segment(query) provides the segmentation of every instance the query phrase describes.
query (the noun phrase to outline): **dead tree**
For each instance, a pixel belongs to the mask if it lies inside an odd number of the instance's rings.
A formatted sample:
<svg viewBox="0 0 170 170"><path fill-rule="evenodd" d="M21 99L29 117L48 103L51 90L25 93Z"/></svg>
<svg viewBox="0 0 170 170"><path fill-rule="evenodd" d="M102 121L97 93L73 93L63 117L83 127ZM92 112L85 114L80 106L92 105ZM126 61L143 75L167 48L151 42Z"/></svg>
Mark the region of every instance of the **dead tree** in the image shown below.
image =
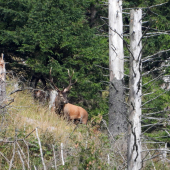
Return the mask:
<svg viewBox="0 0 170 170"><path fill-rule="evenodd" d="M129 103L130 109L129 107L129 111L128 138L128 170L137 170L141 169L141 164L142 160L141 159L141 126L141 97L142 93L141 78L141 71L142 67L141 63L141 55L142 45L141 41L142 35L142 22L141 20L142 16L142 12L141 8L136 10L131 10L130 13L130 49L131 53L130 58L130 77L129 84L130 90Z"/></svg>
<svg viewBox="0 0 170 170"><path fill-rule="evenodd" d="M6 90L5 75L6 71L5 68L4 55L2 52L0 60L0 109L3 108L4 102L5 102L6 94Z"/></svg>
<svg viewBox="0 0 170 170"><path fill-rule="evenodd" d="M113 136L119 135L126 132L127 128L127 123L126 119L127 111L126 106L124 103L124 88L123 84L124 70L124 62L123 41L123 31L122 10L122 1L112 0L110 0L109 3L109 61L110 79L109 100L109 129Z"/></svg>

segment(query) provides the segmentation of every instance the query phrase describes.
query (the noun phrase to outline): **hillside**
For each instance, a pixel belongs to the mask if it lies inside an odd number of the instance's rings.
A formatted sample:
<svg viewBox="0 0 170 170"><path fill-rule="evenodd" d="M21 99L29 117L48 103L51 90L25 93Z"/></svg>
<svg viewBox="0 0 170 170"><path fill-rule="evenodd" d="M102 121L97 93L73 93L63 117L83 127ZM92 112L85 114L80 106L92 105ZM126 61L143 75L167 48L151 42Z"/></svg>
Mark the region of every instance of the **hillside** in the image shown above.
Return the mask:
<svg viewBox="0 0 170 170"><path fill-rule="evenodd" d="M8 75L7 78L7 102L6 100L7 105L0 116L1 125L0 138L0 169L68 169L76 170L80 169L99 169L103 170L108 169L123 169L127 166L126 153L126 142L119 136L113 139L107 127L107 124L100 114L89 119L87 125L80 124L77 126L71 122L68 122L54 112L50 112L48 106L48 102L43 104L33 99L32 91L25 86L22 91L18 91L10 95L15 90L18 80ZM147 160L147 162L143 162L144 168L142 169L149 169L153 167L160 169L164 168L165 170L169 168L168 162L163 162L160 151L163 147L164 142L160 143L153 142L146 144L149 138L144 140L142 146L147 152L143 155L143 159ZM150 159L152 153L154 159ZM169 158L169 154L167 154L167 159ZM9 105L8 105L11 101L13 102ZM153 147L158 149L152 149ZM20 84L19 87L17 86L20 90Z"/></svg>
<svg viewBox="0 0 170 170"><path fill-rule="evenodd" d="M0 169L42 169L43 167L49 169L70 169L74 168L81 169L104 169L109 168L107 157L109 148L109 141L107 135L98 130L97 119L99 123L102 117L98 116L98 119L93 118L93 124L89 119L87 126L80 124L77 126L71 122L68 122L56 114L49 111L47 103L43 105L33 99L32 94L29 90L24 90L10 95L10 98L14 99L13 103L6 107L7 112L1 115L0 154L1 154L0 161ZM8 95L14 88L15 81L8 81L7 91ZM61 151L61 147L63 144L63 150ZM63 167L63 160L65 165ZM62 156L62 152L63 151L63 159Z"/></svg>

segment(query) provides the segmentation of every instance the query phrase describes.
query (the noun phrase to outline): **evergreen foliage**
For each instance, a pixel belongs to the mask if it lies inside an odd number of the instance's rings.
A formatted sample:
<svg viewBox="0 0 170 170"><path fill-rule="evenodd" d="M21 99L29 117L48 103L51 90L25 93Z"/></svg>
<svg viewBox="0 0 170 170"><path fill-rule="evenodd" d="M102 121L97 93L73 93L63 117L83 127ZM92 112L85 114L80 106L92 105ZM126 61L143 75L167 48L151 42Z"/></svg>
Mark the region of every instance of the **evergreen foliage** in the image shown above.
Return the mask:
<svg viewBox="0 0 170 170"><path fill-rule="evenodd" d="M90 117L100 114L102 115L108 113L108 106L107 99L108 93L102 91L108 89L108 76L102 76L109 73L108 69L101 68L108 68L108 37L108 26L100 18L100 16L107 17L107 8L98 0L78 1L80 0L0 0L0 52L4 52L7 65L7 69L24 75L26 79L30 80L33 75L40 74L45 78L48 85L49 71L52 66L52 76L57 87L61 88L68 86L68 78L67 69L74 70L75 73L73 79L78 79L78 81L71 90L69 96L70 102L85 107L89 113ZM170 37L169 33L170 27L170 0L125 0L123 3L123 11L128 13L130 8L134 8L143 7L143 34L149 26L149 33L154 33L158 32L162 35L155 35L148 38L144 37L142 43L144 47L142 51L142 58L157 53L158 51L170 49ZM152 115L153 118L167 118L169 115L169 111L165 112L159 112L164 110L169 105L170 97L170 91L165 92L165 90L160 88L163 82L161 80L152 82L151 80L155 78L165 70L165 75L170 75L170 68L168 67L152 72L142 78L143 90L143 94L148 93L152 94L142 96L142 100L143 104L148 101L143 107L142 125L152 124L158 122L156 119L144 119L150 113L157 113ZM149 129L145 134L148 139L167 142L170 143L168 134L164 130L170 128L168 122L165 124L160 124ZM169 58L169 52L157 54L153 59L148 62L143 62L143 72L149 71L155 68L159 68L163 62ZM96 155L93 156L93 145L95 141L85 153L84 146L80 144L80 162L85 162L81 168L86 168L87 163L93 161L94 159L99 160L100 149L96 150ZM129 15L124 13L124 25L129 25ZM125 65L125 74L129 74L128 61ZM149 8L147 7L167 2L165 5ZM124 50L125 56L130 56L126 46ZM124 32L129 34L129 28L124 26ZM104 169L105 165L98 161L99 165ZM128 75L125 79L125 84L128 85ZM143 127L142 132L149 128ZM129 43L128 37L125 37L126 41ZM51 153L44 155L48 157ZM70 157L71 161L75 157Z"/></svg>
<svg viewBox="0 0 170 170"><path fill-rule="evenodd" d="M101 98L101 90L106 88L104 85L99 82L102 80L108 80L103 75L105 71L95 65L106 67L108 66L108 44L106 38L96 35L96 31L95 27L92 27L90 23L90 9L97 2L93 0L89 1L66 0L57 0L53 1L45 0L29 0L25 1L21 0L15 1L2 1L0 3L1 18L0 23L0 29L1 33L0 38L0 50L6 54L6 61L10 63L10 70L20 66L19 70L23 67L27 70L27 76L29 77L36 73L42 74L45 78L49 78L49 71L52 66L53 70L52 75L54 77L54 81L57 85L59 87L67 86L67 81L68 77L67 73L67 69L75 70L75 77L78 78L78 82L71 91L71 103L76 103L79 101L85 102L89 109L93 107L95 108L100 106L98 98ZM12 60L15 55L26 62L26 66L23 66L22 63L17 63Z"/></svg>
<svg viewBox="0 0 170 170"><path fill-rule="evenodd" d="M67 69L75 70L74 79L78 78L78 82L73 86L69 96L71 103L82 105L90 112L90 116L94 115L107 113L107 101L104 96L108 94L101 91L107 89L108 84L103 84L102 82L108 81L108 77L102 75L108 75L108 70L100 68L103 67L108 68L108 38L101 35L107 35L103 32L108 30L107 25L102 26L103 22L100 18L101 15L107 17L107 8L100 1L96 0L81 1L75 0L6 0L8 1L0 0L0 49L5 55L5 60L10 63L6 67L19 73L23 73L29 79L35 74L40 74L49 79L49 71L51 67L53 68L52 75L56 84L59 88L66 87L68 83ZM144 16L141 21L148 21L143 26L143 32L150 26L150 32L162 32L170 29L170 23L169 10L170 1L160 0L138 0L136 1L128 0L123 2L123 11L126 11L127 8L142 7ZM153 54L161 50L165 50L170 48L170 41L169 30L167 33L156 36L152 36L148 38L144 38L143 43L144 47L142 53L143 58ZM169 57L169 51L156 56L153 61L143 63L144 72L160 66L161 62ZM153 111L158 111L169 105L169 95L166 93L151 103L148 103L146 107L155 108ZM156 93L143 98L143 103L148 100L163 92L160 88L162 81L155 84L149 84L143 87L143 91L150 92L156 91ZM159 75L161 71L156 71L143 78L143 84ZM150 8L146 7L163 3L168 2L166 5ZM129 18L124 13L124 24L129 24ZM129 73L128 64L125 64L125 69L127 75ZM170 74L170 69L166 67L166 74ZM125 56L129 55L128 51L125 47ZM124 31L128 33L130 31L125 26ZM128 78L125 76L125 83L128 84ZM126 40L129 41L127 36Z"/></svg>

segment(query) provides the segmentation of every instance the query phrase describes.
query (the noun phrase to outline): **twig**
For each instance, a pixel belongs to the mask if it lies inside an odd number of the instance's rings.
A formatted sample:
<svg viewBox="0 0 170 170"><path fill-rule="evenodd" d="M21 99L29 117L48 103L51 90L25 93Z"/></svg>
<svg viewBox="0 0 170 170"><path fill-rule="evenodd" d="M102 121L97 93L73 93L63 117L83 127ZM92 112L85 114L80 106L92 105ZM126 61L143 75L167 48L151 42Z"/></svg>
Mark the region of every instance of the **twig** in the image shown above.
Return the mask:
<svg viewBox="0 0 170 170"><path fill-rule="evenodd" d="M141 108L142 107L146 104L154 100L159 97L165 93L169 91L170 90L167 90L165 91L154 98L148 101L143 104L142 104Z"/></svg>
<svg viewBox="0 0 170 170"><path fill-rule="evenodd" d="M161 118L151 117L147 117L143 116L141 121L148 119L149 120L160 120L158 121L163 120L161 121L168 119L166 118Z"/></svg>
<svg viewBox="0 0 170 170"><path fill-rule="evenodd" d="M165 144L165 142L142 142L142 143L155 144Z"/></svg>
<svg viewBox="0 0 170 170"><path fill-rule="evenodd" d="M10 162L7 158L6 156L5 158L5 156L1 151L0 154L3 158L4 156L4 159L8 162L6 163L10 164Z"/></svg>
<svg viewBox="0 0 170 170"><path fill-rule="evenodd" d="M166 30L165 32L165 30L161 30L154 28L150 28L150 30L162 32L163 34L163 32L168 33L170 30ZM143 26L141 27L146 29L148 27L145 26ZM149 22L148 20L147 22Z"/></svg>
<svg viewBox="0 0 170 170"><path fill-rule="evenodd" d="M140 97L148 95L155 93L153 92L150 93L142 94Z"/></svg>
<svg viewBox="0 0 170 170"><path fill-rule="evenodd" d="M26 136L23 138L25 139L33 133L36 129L36 128L32 131ZM37 126L37 128L38 128L38 127Z"/></svg>
<svg viewBox="0 0 170 170"><path fill-rule="evenodd" d="M15 141L14 143L13 154L11 159L10 162L9 170L11 170L13 164L13 160L15 155Z"/></svg>
<svg viewBox="0 0 170 170"><path fill-rule="evenodd" d="M145 159L144 158L143 163L145 160L145 162L152 159L157 157L163 154L160 153L154 156L149 157L151 158ZM155 152L156 152L156 151L155 150Z"/></svg>
<svg viewBox="0 0 170 170"><path fill-rule="evenodd" d="M149 11L153 14L157 16L158 16L160 15L156 13L149 9Z"/></svg>
<svg viewBox="0 0 170 170"><path fill-rule="evenodd" d="M145 36L142 38L148 38L152 37L159 36L163 34L168 35L170 34L167 33L164 33L160 34L154 34L149 36Z"/></svg>
<svg viewBox="0 0 170 170"><path fill-rule="evenodd" d="M166 158L164 159L170 163L170 160Z"/></svg>
<svg viewBox="0 0 170 170"><path fill-rule="evenodd" d="M109 129L107 126L106 122L103 118L102 121L107 129L107 130L111 137L114 143L116 140L116 138L115 140ZM117 145L116 147L118 150L118 152L124 161L126 162L126 161L119 148L118 147Z"/></svg>
<svg viewBox="0 0 170 170"><path fill-rule="evenodd" d="M166 3L163 3L155 5L148 7L140 7L140 9L148 9L149 8L150 9L154 7L161 6L168 3L169 2L164 2ZM136 9L138 8L136 7L132 8L125 8L122 10L127 10Z"/></svg>
<svg viewBox="0 0 170 170"><path fill-rule="evenodd" d="M109 70L109 68L103 67L99 65L95 64L94 65L96 66L104 69Z"/></svg>
<svg viewBox="0 0 170 170"><path fill-rule="evenodd" d="M26 141L25 140L24 138L23 141L27 147L27 151L28 161L27 159L28 165L29 170L30 168L29 163L30 165L29 154L29 147Z"/></svg>
<svg viewBox="0 0 170 170"><path fill-rule="evenodd" d="M22 156L19 150L18 149L18 154L20 158L22 164L23 170L25 170L25 167L24 162L22 158Z"/></svg>
<svg viewBox="0 0 170 170"><path fill-rule="evenodd" d="M139 46L141 41L149 29L150 27L149 25L146 30L144 32L138 43L138 47ZM142 48L139 54L140 56L140 54L142 50Z"/></svg>
<svg viewBox="0 0 170 170"><path fill-rule="evenodd" d="M145 132L149 130L151 128L157 125L163 125L165 123L156 122L158 123L152 124L143 125L140 127L145 127L152 126L145 131ZM143 134L144 134L144 133L143 132Z"/></svg>
<svg viewBox="0 0 170 170"><path fill-rule="evenodd" d="M165 110L161 110L161 111L150 113L145 113L147 114L143 113L142 117L144 117L150 115L161 113L165 112Z"/></svg>
<svg viewBox="0 0 170 170"><path fill-rule="evenodd" d="M61 143L61 153L62 165L65 165L63 153L63 143Z"/></svg>
<svg viewBox="0 0 170 170"><path fill-rule="evenodd" d="M9 103L4 105L5 106L0 106L0 109L2 109L9 105L13 102L14 102L14 99L12 99Z"/></svg>
<svg viewBox="0 0 170 170"><path fill-rule="evenodd" d="M18 142L16 140L16 143L20 150L22 154L21 157L23 154L24 161L25 159L28 167L28 169L30 169L29 162L27 162L26 157Z"/></svg>
<svg viewBox="0 0 170 170"><path fill-rule="evenodd" d="M160 122L163 120L160 121L154 124L147 125L143 125L142 127L151 126L143 132L142 131L142 135L146 132L153 127L157 125L158 125L162 124L160 125L164 124Z"/></svg>
<svg viewBox="0 0 170 170"><path fill-rule="evenodd" d="M144 86L150 83L151 82L152 82L160 78L163 74L162 72L160 75L159 75L155 78L144 84L141 86Z"/></svg>
<svg viewBox="0 0 170 170"><path fill-rule="evenodd" d="M142 62L146 62L147 59L154 57L154 56L159 54L162 53L170 51L170 49L166 49L168 50L163 50L156 53L150 56L148 56L142 59Z"/></svg>
<svg viewBox="0 0 170 170"><path fill-rule="evenodd" d="M157 137L153 137L156 138L169 138L169 136L159 136Z"/></svg>
<svg viewBox="0 0 170 170"><path fill-rule="evenodd" d="M19 91L23 91L23 89L18 89L13 91L8 95L11 95Z"/></svg>
<svg viewBox="0 0 170 170"><path fill-rule="evenodd" d="M150 151L148 149L146 144L145 146L148 151L150 158L151 156ZM151 159L152 164L154 168L154 170L156 170L153 160Z"/></svg>
<svg viewBox="0 0 170 170"><path fill-rule="evenodd" d="M34 169L37 170L36 166L34 164Z"/></svg>
<svg viewBox="0 0 170 170"><path fill-rule="evenodd" d="M142 74L142 77L151 73L151 72L158 71L162 70L164 67L168 67L165 65L157 68L155 67L149 71L146 72Z"/></svg>
<svg viewBox="0 0 170 170"><path fill-rule="evenodd" d="M54 145L52 145L53 151L54 163L55 170L57 170L57 165L56 158Z"/></svg>
<svg viewBox="0 0 170 170"><path fill-rule="evenodd" d="M165 131L168 135L170 138L170 133L166 130Z"/></svg>
<svg viewBox="0 0 170 170"><path fill-rule="evenodd" d="M170 33L166 31L164 32L156 32L146 33L146 35L152 35L159 34L157 35L164 34L170 34Z"/></svg>
<svg viewBox="0 0 170 170"><path fill-rule="evenodd" d="M150 6L149 9L153 8L154 7L161 6L167 4L169 2L165 2L165 3L158 4ZM145 7L141 8L144 9L148 9Z"/></svg>
<svg viewBox="0 0 170 170"><path fill-rule="evenodd" d="M131 55L131 56L134 60L134 57L130 49L129 50L129 46L126 40L124 39L123 38L117 31L112 29L109 25L110 24L106 23L105 19L104 21L103 18L101 18L104 23L114 32L122 39L125 44L127 48L127 49Z"/></svg>
<svg viewBox="0 0 170 170"><path fill-rule="evenodd" d="M145 152L149 150L150 151L169 151L170 153L170 150L168 149L156 149L158 148L154 149L143 150L140 152Z"/></svg>
<svg viewBox="0 0 170 170"><path fill-rule="evenodd" d="M152 81L152 84L151 82L145 90L143 90L143 94L147 93L150 88L155 84L155 81ZM156 108L151 108L154 109ZM155 91L154 93L156 93ZM144 108L143 107L143 109L144 109ZM145 109L146 109L146 108L145 107Z"/></svg>
<svg viewBox="0 0 170 170"><path fill-rule="evenodd" d="M38 133L38 129L36 127L36 134L38 141L39 147L40 145L40 150L41 158L44 169L45 170L46 170L45 162L44 161L43 154L42 150L41 143Z"/></svg>
<svg viewBox="0 0 170 170"><path fill-rule="evenodd" d="M135 60L134 56L130 49L129 50L129 46L126 40L124 39L123 38L116 30L114 30L109 26L111 30L115 32L117 35L118 33L118 36L122 39L125 44L127 48L127 49L131 55L131 56L133 59L134 60Z"/></svg>
<svg viewBox="0 0 170 170"><path fill-rule="evenodd" d="M108 165L110 165L110 155L108 153L107 157L108 155Z"/></svg>
<svg viewBox="0 0 170 170"><path fill-rule="evenodd" d="M77 128L80 122L79 122L70 134L69 137L70 138L72 134Z"/></svg>

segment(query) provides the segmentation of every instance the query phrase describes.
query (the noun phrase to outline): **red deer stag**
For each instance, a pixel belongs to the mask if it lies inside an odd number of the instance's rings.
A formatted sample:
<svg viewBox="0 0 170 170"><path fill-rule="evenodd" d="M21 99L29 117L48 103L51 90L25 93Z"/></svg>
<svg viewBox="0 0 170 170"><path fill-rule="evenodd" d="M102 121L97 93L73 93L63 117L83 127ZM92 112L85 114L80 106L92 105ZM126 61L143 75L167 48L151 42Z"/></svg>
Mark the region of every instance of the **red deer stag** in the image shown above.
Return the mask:
<svg viewBox="0 0 170 170"><path fill-rule="evenodd" d="M73 83L71 82L74 71L70 77L69 69L68 71L69 79L69 83L68 87L67 87L62 90L61 90L57 87L54 85L53 80L51 77L51 69L50 71L50 80L53 85L54 86L58 93L58 95L56 95L55 100L53 106L55 106L55 110L54 108L51 109L60 114L64 113L63 114L65 118L66 117L69 120L80 120L80 123L87 124L88 116L88 114L86 110L81 107L68 103L67 96L67 92L70 90L71 86L77 82L77 80Z"/></svg>

